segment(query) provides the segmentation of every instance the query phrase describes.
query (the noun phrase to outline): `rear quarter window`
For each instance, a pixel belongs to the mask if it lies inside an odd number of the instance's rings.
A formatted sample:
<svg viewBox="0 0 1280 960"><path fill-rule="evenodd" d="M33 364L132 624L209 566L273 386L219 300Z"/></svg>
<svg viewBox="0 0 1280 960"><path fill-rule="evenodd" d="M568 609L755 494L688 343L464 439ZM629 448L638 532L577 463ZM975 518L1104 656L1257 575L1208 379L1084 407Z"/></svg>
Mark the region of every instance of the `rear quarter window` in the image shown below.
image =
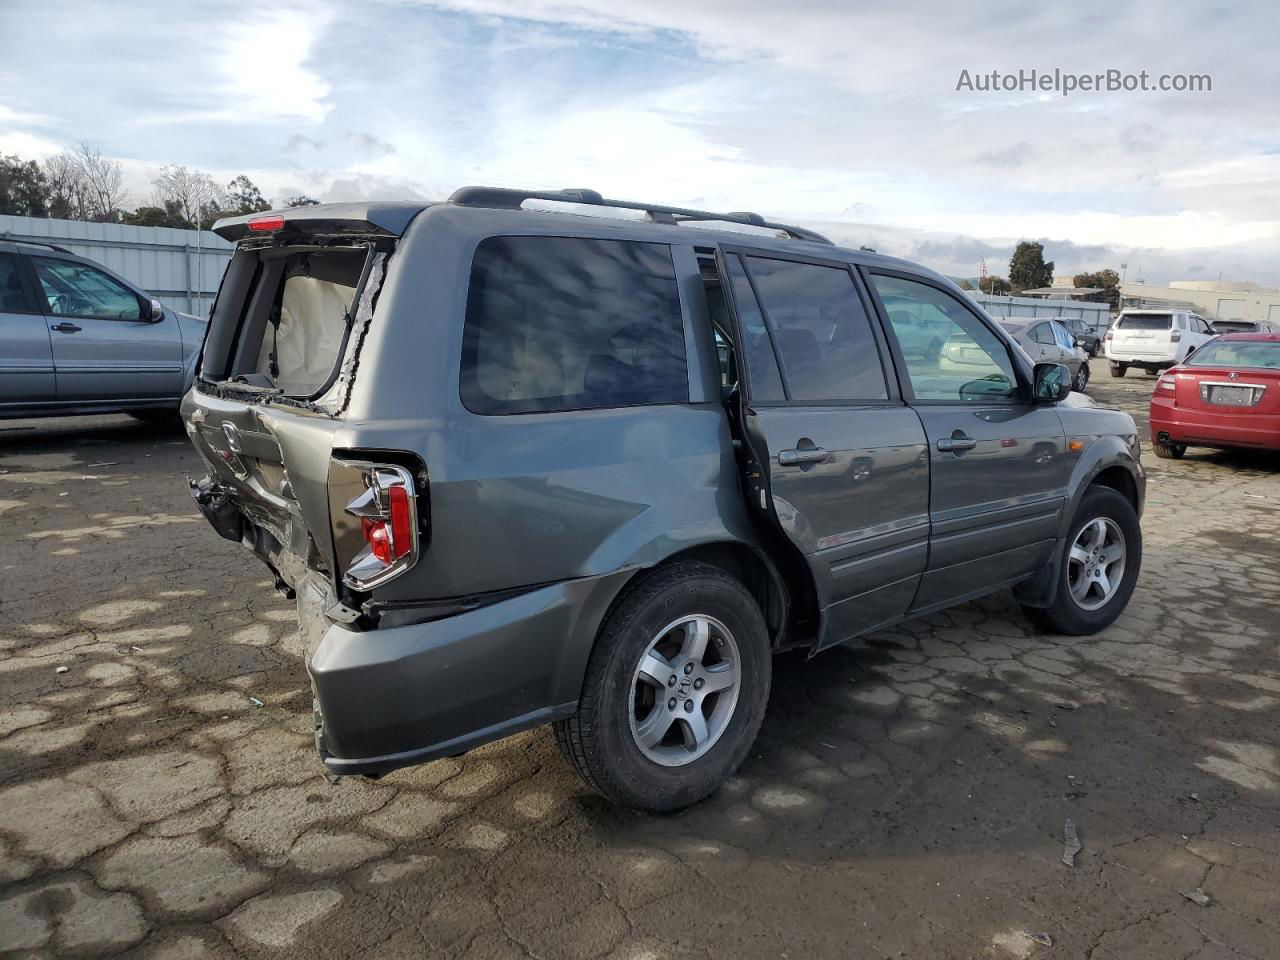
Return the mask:
<svg viewBox="0 0 1280 960"><path fill-rule="evenodd" d="M584 238L530 237L490 237L479 244L472 265L465 318L459 388L464 406L477 414L500 415L688 402L689 396L682 316L670 248L664 244Z"/></svg>

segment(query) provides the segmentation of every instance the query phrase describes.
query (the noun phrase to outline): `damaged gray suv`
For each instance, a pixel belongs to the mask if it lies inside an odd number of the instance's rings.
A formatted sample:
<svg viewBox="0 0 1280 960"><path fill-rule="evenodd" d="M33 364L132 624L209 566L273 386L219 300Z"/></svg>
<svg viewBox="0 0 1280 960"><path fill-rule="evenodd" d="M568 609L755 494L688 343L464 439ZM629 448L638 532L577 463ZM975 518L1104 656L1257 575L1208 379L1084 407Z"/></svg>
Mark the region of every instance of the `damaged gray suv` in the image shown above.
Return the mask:
<svg viewBox="0 0 1280 960"><path fill-rule="evenodd" d="M315 741L326 767L338 774L379 775L552 722L563 754L589 784L611 799L653 811L675 810L711 794L745 758L765 714L774 651L817 651L903 620L1008 587L1033 619L1057 633L1088 634L1111 624L1129 600L1139 573L1144 476L1132 418L1073 399L1065 367L1031 360L951 281L909 262L837 247L818 234L746 213L719 214L604 199L590 190L539 192L469 187L442 203L325 204L220 221L216 232L237 244L216 302L199 373L182 406L189 436L209 468L191 492L216 531L256 552L297 604L315 702ZM935 331L941 350L904 350L911 330Z"/></svg>

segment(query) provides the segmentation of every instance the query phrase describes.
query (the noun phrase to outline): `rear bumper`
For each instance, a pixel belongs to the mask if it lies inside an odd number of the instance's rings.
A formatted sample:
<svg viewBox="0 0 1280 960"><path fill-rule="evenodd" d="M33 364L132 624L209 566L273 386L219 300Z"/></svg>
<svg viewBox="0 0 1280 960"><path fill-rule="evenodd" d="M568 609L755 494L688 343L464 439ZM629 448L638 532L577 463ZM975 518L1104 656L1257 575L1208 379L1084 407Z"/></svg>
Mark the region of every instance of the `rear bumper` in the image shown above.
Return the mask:
<svg viewBox="0 0 1280 960"><path fill-rule="evenodd" d="M1151 439L1155 443L1163 433L1171 441L1183 444L1217 447L1244 447L1266 449L1280 449L1280 415L1258 414L1233 414L1194 410L1175 406L1170 400L1153 399L1150 410Z"/></svg>
<svg viewBox="0 0 1280 960"><path fill-rule="evenodd" d="M338 774L377 774L465 750L574 713L594 634L608 604L628 573L553 584L448 618L420 624L358 632L336 624L326 628L308 663L315 698L317 746L328 769Z"/></svg>
<svg viewBox="0 0 1280 960"><path fill-rule="evenodd" d="M1104 352L1107 359L1113 363L1155 369L1163 369L1174 365L1178 362L1175 357L1164 354L1150 354L1136 353L1125 350L1115 350L1108 345Z"/></svg>

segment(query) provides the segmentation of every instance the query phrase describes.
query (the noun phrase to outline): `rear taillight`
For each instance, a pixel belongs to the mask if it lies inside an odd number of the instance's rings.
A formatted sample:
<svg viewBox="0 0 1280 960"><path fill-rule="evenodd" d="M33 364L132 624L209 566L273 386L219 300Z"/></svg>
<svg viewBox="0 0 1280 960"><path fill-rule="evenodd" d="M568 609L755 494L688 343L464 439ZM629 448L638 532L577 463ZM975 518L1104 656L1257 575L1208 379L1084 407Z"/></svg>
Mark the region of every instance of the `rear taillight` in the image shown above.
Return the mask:
<svg viewBox="0 0 1280 960"><path fill-rule="evenodd" d="M1158 380L1155 389L1173 392L1175 391L1175 380L1173 376L1167 375L1162 375Z"/></svg>
<svg viewBox="0 0 1280 960"><path fill-rule="evenodd" d="M1104 340L1107 341L1112 341L1113 337L1113 332L1109 330L1105 333Z"/></svg>
<svg viewBox="0 0 1280 960"><path fill-rule="evenodd" d="M1181 332L1177 330L1173 330L1170 334L1170 341L1175 343L1180 342L1181 338Z"/></svg>
<svg viewBox="0 0 1280 960"><path fill-rule="evenodd" d="M343 578L348 585L358 589L369 589L395 577L409 569L416 562L419 548L419 531L416 494L412 474L405 468L393 465L349 464L362 470L365 489L345 506L346 513L359 519L365 546L353 558Z"/></svg>

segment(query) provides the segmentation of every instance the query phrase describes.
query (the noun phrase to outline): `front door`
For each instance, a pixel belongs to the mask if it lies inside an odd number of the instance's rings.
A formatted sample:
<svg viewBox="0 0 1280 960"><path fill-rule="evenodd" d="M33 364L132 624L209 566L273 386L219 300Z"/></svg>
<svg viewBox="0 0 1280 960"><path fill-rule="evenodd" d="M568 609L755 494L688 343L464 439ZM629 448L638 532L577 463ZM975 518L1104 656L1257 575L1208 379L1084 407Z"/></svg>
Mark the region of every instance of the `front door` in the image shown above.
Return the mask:
<svg viewBox="0 0 1280 960"><path fill-rule="evenodd" d="M928 470L925 435L918 417L903 402L888 371L884 335L873 322L857 276L848 264L790 258L775 253L745 249L723 249L719 258L722 283L730 291L744 376L743 429L760 463L767 463L767 483L754 492L808 564L817 585L821 615L819 647L839 642L903 616L916 592L927 554Z"/></svg>
<svg viewBox="0 0 1280 960"><path fill-rule="evenodd" d="M899 367L907 372L902 385L929 438L931 551L913 608L918 611L947 605L986 592L1038 570L1050 557L1064 504L1071 467L1062 422L1053 406L1031 404L1029 385L1019 380L1008 344L977 311L946 289L923 278L874 271L869 280L880 297L895 304L885 315L891 332L897 325L896 314L908 309L925 316L947 331L946 342L936 362L900 354Z"/></svg>
<svg viewBox="0 0 1280 960"><path fill-rule="evenodd" d="M40 289L51 338L59 401L79 401L178 398L181 394L183 379L181 338L176 319L168 312L154 322L144 318L144 299L104 271L75 260L41 256L30 258Z"/></svg>
<svg viewBox="0 0 1280 960"><path fill-rule="evenodd" d="M0 407L49 402L55 400L55 381L49 330L24 279L17 254L0 252Z"/></svg>

